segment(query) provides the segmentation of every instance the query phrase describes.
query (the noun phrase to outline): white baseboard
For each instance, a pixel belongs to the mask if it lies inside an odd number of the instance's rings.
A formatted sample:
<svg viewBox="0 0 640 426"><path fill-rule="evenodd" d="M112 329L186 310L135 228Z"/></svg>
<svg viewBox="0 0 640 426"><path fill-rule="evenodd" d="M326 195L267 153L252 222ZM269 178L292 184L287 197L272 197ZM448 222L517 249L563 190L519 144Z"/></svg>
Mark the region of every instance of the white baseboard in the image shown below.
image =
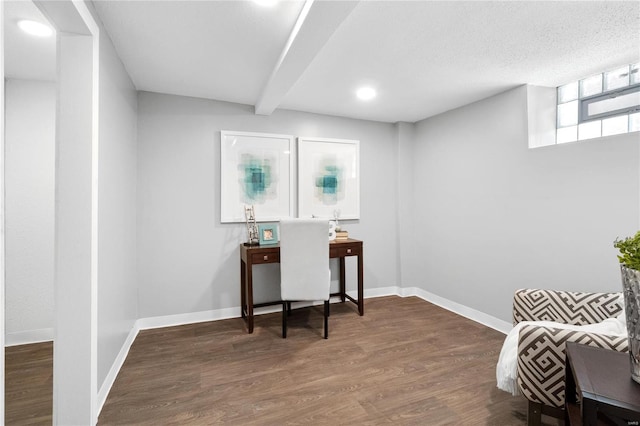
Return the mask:
<svg viewBox="0 0 640 426"><path fill-rule="evenodd" d="M379 297L395 295L402 297L417 297L481 324L503 333L507 335L512 328L512 324L482 312L439 296L417 287L404 287L392 286L390 287L378 288L365 290L365 298Z"/></svg>
<svg viewBox="0 0 640 426"><path fill-rule="evenodd" d="M417 287L404 288L396 286L390 286L381 288L365 289L364 299L396 295L402 297L415 296L484 325L506 334L513 328L510 323L436 295ZM126 348L125 358L128 350L139 330L176 326L188 324L234 318L239 317L240 307L220 309L173 315L142 318L137 320L123 347ZM52 341L54 332L53 328L48 328L21 332L7 333L5 337L5 346L11 346ZM280 311L280 306L275 305L256 309L254 314L259 315ZM348 292L353 298L358 295L353 291Z"/></svg>
<svg viewBox="0 0 640 426"><path fill-rule="evenodd" d="M234 307L232 308L226 308L215 310L202 311L190 313L173 315L142 318L137 321L140 330L177 326L196 323L236 318L240 317L241 307ZM254 308L254 315L262 315L281 311L281 305L276 305ZM292 302L293 308L309 305L310 302ZM353 297L357 297L357 293L347 292ZM335 296L332 303L336 303L339 299ZM368 296L365 291L365 298L370 297L377 297L375 296ZM312 304L322 304L322 302L316 302Z"/></svg>
<svg viewBox="0 0 640 426"><path fill-rule="evenodd" d="M45 328L43 329L30 330L18 332L6 333L5 338L5 347L37 343L53 341L54 335L54 328Z"/></svg>
<svg viewBox="0 0 640 426"><path fill-rule="evenodd" d="M134 341L140 330L176 326L201 322L214 321L239 317L240 307L220 309L173 315L142 318L136 321L125 341L102 385L99 390L97 399L98 407L97 413L99 414L103 406ZM436 295L417 287L404 288L395 286L381 288L365 289L364 299L388 296L410 297L415 296L469 319L506 334L513 328L510 323ZM5 340L6 346L34 343L53 340L53 329L42 329L16 333L8 333ZM258 315L280 311L281 306L276 305L257 309L254 314ZM348 292L352 297L357 296L352 292Z"/></svg>
<svg viewBox="0 0 640 426"><path fill-rule="evenodd" d="M401 297L416 296L450 311L498 331L506 335L513 328L512 324L482 312L458 303L436 295L417 287L405 288L400 289L402 293Z"/></svg>
<svg viewBox="0 0 640 426"><path fill-rule="evenodd" d="M109 393L115 381L120 370L126 359L132 345L140 330L136 321L133 326L111 367L105 379L98 392L97 399L97 413L100 414Z"/></svg>
<svg viewBox="0 0 640 426"><path fill-rule="evenodd" d="M195 323L219 320L232 318L236 318L240 316L240 307L234 307L232 308L227 308L189 313L164 316L149 317L139 319L136 323L140 330L176 326Z"/></svg>
<svg viewBox="0 0 640 426"><path fill-rule="evenodd" d="M402 296L400 293L401 288L397 286L389 286L389 287L366 289L364 291L364 299L371 298L390 296ZM353 298L357 297L357 292L354 292L354 294L351 294Z"/></svg>

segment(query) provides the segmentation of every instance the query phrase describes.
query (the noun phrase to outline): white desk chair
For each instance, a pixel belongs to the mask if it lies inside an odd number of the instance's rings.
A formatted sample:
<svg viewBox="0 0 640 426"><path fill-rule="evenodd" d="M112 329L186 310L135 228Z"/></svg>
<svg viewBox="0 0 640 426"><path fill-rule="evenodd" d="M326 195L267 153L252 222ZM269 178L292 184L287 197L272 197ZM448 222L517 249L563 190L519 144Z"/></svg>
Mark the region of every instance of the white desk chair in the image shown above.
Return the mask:
<svg viewBox="0 0 640 426"><path fill-rule="evenodd" d="M286 339L287 329L287 311L291 301L324 301L324 339L328 338L328 325L330 290L329 245L328 237L329 231L328 220L314 219L288 219L280 221L280 260L281 282L281 298L283 302L282 337Z"/></svg>

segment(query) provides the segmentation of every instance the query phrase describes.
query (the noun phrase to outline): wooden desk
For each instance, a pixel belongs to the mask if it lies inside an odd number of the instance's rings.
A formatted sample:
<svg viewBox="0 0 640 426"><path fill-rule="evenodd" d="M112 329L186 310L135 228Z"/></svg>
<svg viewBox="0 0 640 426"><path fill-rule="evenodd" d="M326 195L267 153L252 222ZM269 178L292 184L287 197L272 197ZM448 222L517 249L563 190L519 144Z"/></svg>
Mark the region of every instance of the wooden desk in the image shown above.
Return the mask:
<svg viewBox="0 0 640 426"><path fill-rule="evenodd" d="M345 239L328 242L329 258L339 258L340 273L339 277L340 289L339 293L332 293L331 296L340 296L342 302L348 300L356 304L360 315L364 315L363 290L363 242L355 239ZM281 300L257 304L253 304L253 287L252 270L254 265L280 262L280 245L254 246L246 246L242 244L240 248L241 268L241 314L247 325L248 332L252 334L254 326L254 307L260 307L281 304ZM358 270L358 296L356 300L346 293L345 274L345 258L349 256L357 256Z"/></svg>
<svg viewBox="0 0 640 426"><path fill-rule="evenodd" d="M598 348L567 341L566 350L565 395L565 420L567 425L581 424L586 425L613 424L639 424L640 420L640 385L631 379L629 354L612 350ZM576 400L576 390L582 402L578 405Z"/></svg>

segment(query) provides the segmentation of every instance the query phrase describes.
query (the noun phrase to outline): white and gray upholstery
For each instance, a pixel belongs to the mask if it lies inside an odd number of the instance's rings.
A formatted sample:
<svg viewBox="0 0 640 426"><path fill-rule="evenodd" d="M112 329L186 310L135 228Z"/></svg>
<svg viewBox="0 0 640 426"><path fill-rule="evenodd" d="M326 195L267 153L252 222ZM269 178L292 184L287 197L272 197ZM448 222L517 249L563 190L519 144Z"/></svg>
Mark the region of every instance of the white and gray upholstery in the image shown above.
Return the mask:
<svg viewBox="0 0 640 426"><path fill-rule="evenodd" d="M291 301L324 301L324 337L328 338L328 326L330 287L329 249L329 225L328 220L314 219L287 219L280 222L280 260L281 282L281 298L283 302L283 338L286 338L287 328L287 311Z"/></svg>
<svg viewBox="0 0 640 426"><path fill-rule="evenodd" d="M609 293L575 292L532 289L520 289L515 292L513 303L513 326L522 321L550 321L576 325L584 325L597 323L609 318L616 317L622 310L620 303L620 293Z"/></svg>
<svg viewBox="0 0 640 426"><path fill-rule="evenodd" d="M529 424L540 424L540 413L557 415L565 403L565 352L566 342L574 342L624 352L628 351L628 337L613 336L535 325L523 325L520 331L518 342L518 369L517 382L519 390L529 402ZM515 291L513 305L513 319L514 325L522 321L550 321L568 324L581 325L594 324L617 316L622 312L621 293L590 293L529 289Z"/></svg>

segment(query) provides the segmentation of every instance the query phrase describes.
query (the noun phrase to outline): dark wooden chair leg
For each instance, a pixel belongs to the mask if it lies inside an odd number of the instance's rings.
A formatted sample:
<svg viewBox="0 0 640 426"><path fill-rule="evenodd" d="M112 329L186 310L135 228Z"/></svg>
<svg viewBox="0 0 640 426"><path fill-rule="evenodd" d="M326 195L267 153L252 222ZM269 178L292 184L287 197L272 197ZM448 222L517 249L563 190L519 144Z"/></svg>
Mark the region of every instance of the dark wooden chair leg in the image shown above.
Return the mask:
<svg viewBox="0 0 640 426"><path fill-rule="evenodd" d="M282 338L286 338L287 336L287 303L289 302L283 302L282 308Z"/></svg>
<svg viewBox="0 0 640 426"><path fill-rule="evenodd" d="M542 404L536 402L528 401L528 409L527 422L528 426L541 426Z"/></svg>
<svg viewBox="0 0 640 426"><path fill-rule="evenodd" d="M329 307L329 301L327 300L325 301L324 302L324 338L328 340L328 327Z"/></svg>

